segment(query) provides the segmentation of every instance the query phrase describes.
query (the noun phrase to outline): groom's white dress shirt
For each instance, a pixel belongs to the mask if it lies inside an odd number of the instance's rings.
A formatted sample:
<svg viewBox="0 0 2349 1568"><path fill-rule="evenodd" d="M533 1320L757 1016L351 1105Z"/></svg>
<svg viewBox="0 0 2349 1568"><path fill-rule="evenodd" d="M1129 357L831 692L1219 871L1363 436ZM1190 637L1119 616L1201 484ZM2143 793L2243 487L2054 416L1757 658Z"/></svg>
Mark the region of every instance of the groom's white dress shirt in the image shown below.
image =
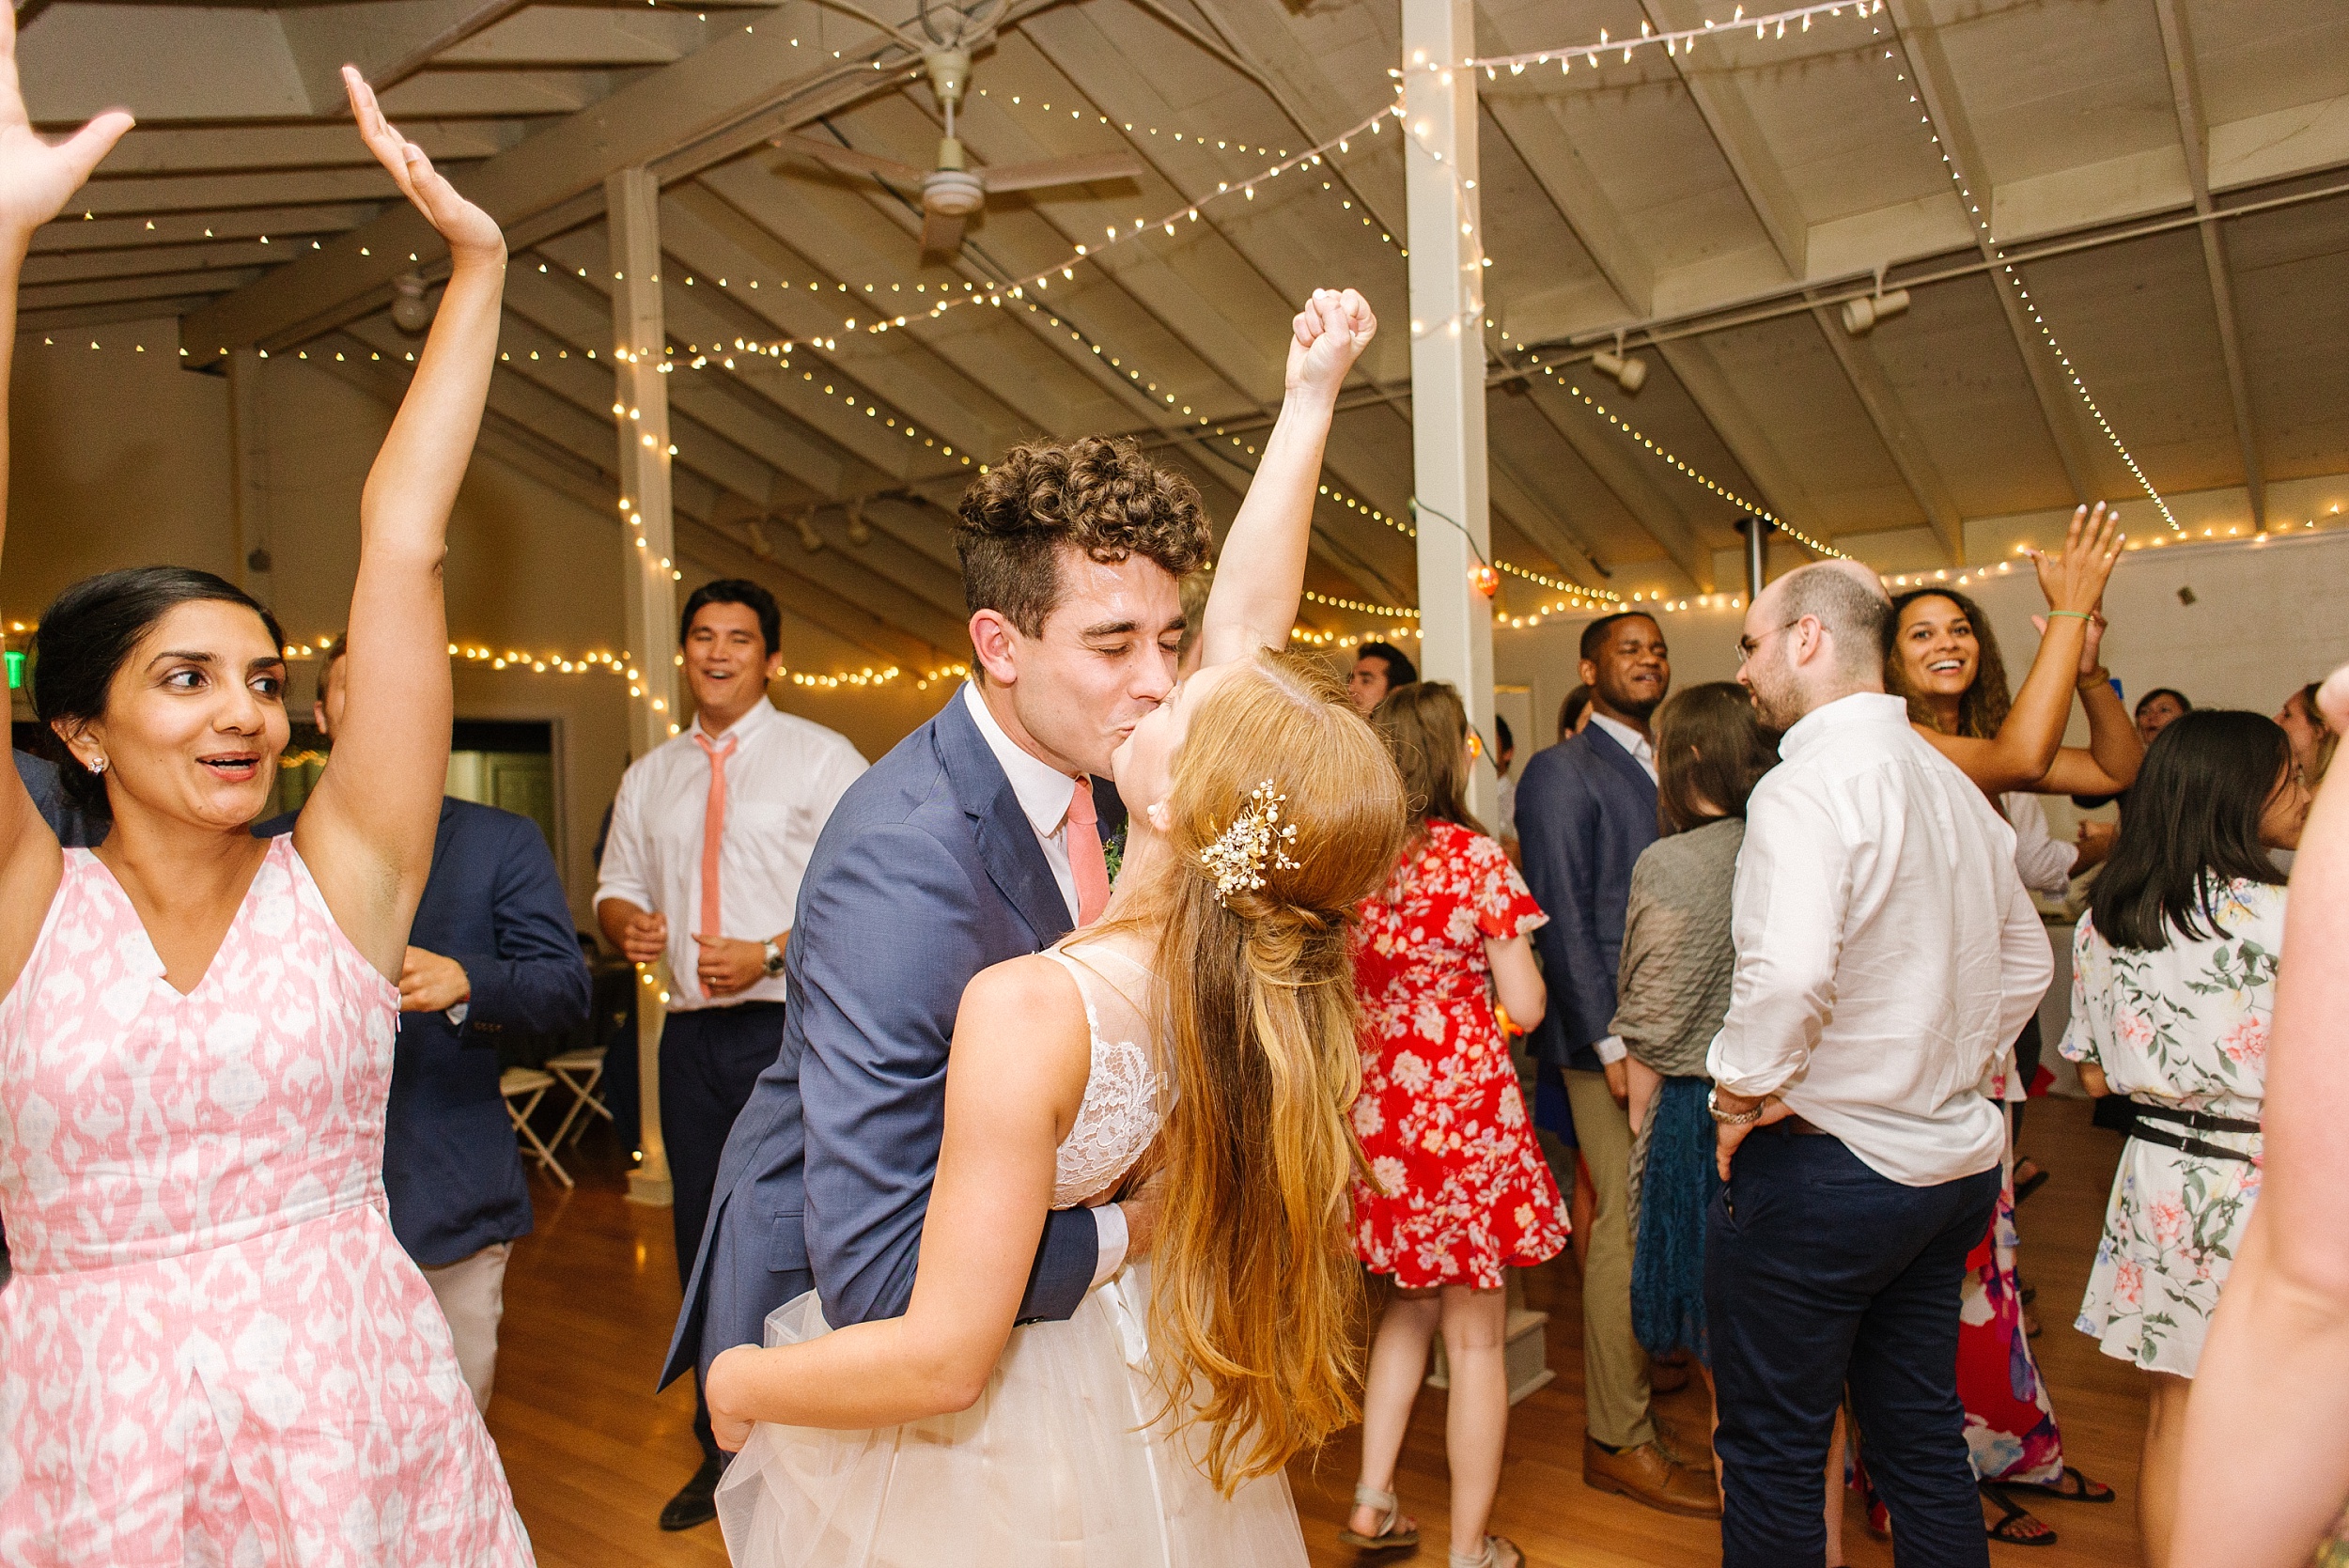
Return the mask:
<svg viewBox="0 0 2349 1568"><path fill-rule="evenodd" d="M1007 776L1023 815L1027 817L1066 906L1073 927L1080 905L1066 836L1068 810L1078 781L1025 751L1006 734L990 711L975 682L966 682L961 694L978 730ZM1112 1203L1095 1209L1098 1259L1093 1282L1097 1287L1114 1276L1125 1262L1129 1232L1121 1206Z"/></svg>
<svg viewBox="0 0 2349 1568"><path fill-rule="evenodd" d="M1732 898L1736 965L1730 1013L1709 1048L1708 1070L1721 1090L1747 1098L1777 1094L1789 1109L1843 1141L1867 1165L1890 1180L1918 1188L1956 1180L1998 1166L2004 1146L2004 1111L1983 1093L1992 1064L2031 1015L2053 976L2052 947L2015 870L2014 831L1975 784L1911 729L1902 698L1860 692L1820 706L1786 731L1779 763L1752 791Z"/></svg>

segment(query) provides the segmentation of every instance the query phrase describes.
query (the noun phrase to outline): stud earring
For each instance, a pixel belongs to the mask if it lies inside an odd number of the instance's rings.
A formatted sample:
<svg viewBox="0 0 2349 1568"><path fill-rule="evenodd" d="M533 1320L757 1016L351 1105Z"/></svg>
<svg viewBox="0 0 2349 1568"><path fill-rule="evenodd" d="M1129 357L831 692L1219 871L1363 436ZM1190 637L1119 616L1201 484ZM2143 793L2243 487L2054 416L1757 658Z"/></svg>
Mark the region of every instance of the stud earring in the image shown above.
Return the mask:
<svg viewBox="0 0 2349 1568"><path fill-rule="evenodd" d="M107 759L101 754L91 761L88 765L88 770L95 775L101 775L106 771L108 765Z"/></svg>

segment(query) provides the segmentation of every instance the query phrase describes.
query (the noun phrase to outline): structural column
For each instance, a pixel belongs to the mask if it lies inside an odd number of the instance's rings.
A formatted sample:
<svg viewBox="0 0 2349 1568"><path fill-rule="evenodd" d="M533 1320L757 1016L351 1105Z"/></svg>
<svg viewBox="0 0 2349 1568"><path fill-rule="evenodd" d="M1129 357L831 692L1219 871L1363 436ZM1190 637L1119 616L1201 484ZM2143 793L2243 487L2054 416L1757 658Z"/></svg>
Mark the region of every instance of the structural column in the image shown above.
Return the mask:
<svg viewBox="0 0 2349 1568"><path fill-rule="evenodd" d="M1492 602L1473 587L1472 576L1490 560L1486 446L1475 72L1456 66L1474 53L1473 8L1470 0L1402 0L1412 405L1422 674L1455 685L1480 735L1492 735ZM1471 772L1470 809L1489 820L1497 802L1495 772L1482 764Z"/></svg>
<svg viewBox="0 0 2349 1568"><path fill-rule="evenodd" d="M675 557L659 225L659 181L648 168L617 170L605 180L614 322L614 419L617 431L625 592L624 621L630 686L630 737L631 758L644 756L678 732ZM630 1198L640 1203L667 1204L672 1197L660 1118L658 1051L668 977L665 965L639 966L638 997L642 1161L630 1176Z"/></svg>

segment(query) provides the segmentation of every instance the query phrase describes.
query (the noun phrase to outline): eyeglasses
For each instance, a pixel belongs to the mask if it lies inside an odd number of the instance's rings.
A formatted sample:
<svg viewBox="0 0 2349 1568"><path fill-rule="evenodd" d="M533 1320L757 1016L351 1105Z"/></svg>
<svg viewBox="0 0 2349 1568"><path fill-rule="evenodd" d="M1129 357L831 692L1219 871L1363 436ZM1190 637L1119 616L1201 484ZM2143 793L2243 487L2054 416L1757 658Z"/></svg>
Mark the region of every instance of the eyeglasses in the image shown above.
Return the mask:
<svg viewBox="0 0 2349 1568"><path fill-rule="evenodd" d="M1750 636L1740 636L1736 644L1744 660L1750 660L1758 652L1762 642L1799 624L1804 617L1797 618L1765 632L1760 639Z"/></svg>

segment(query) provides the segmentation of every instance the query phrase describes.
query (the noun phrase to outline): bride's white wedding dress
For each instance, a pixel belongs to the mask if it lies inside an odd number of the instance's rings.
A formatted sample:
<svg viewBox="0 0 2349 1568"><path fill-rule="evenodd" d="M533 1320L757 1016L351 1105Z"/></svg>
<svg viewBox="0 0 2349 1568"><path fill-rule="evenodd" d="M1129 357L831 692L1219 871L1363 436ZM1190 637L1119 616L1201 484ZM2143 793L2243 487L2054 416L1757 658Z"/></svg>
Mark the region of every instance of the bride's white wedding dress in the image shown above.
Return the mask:
<svg viewBox="0 0 2349 1568"><path fill-rule="evenodd" d="M1194 1458L1196 1431L1170 1432L1149 1374L1147 1265L1132 1265L1087 1295L1069 1320L1016 1327L981 1398L967 1411L868 1432L758 1425L721 1483L716 1503L736 1568L1303 1568L1307 1559L1287 1482L1279 1473L1246 1484L1227 1498L1212 1489ZM1073 1207L1112 1188L1155 1139L1164 1115L1165 1087L1154 1033L1156 981L1137 963L1097 943L1049 952L1073 977L1083 1000L1092 1046L1089 1079L1076 1121L1056 1154L1054 1207ZM813 1292L770 1314L766 1344L802 1343L830 1331Z"/></svg>

